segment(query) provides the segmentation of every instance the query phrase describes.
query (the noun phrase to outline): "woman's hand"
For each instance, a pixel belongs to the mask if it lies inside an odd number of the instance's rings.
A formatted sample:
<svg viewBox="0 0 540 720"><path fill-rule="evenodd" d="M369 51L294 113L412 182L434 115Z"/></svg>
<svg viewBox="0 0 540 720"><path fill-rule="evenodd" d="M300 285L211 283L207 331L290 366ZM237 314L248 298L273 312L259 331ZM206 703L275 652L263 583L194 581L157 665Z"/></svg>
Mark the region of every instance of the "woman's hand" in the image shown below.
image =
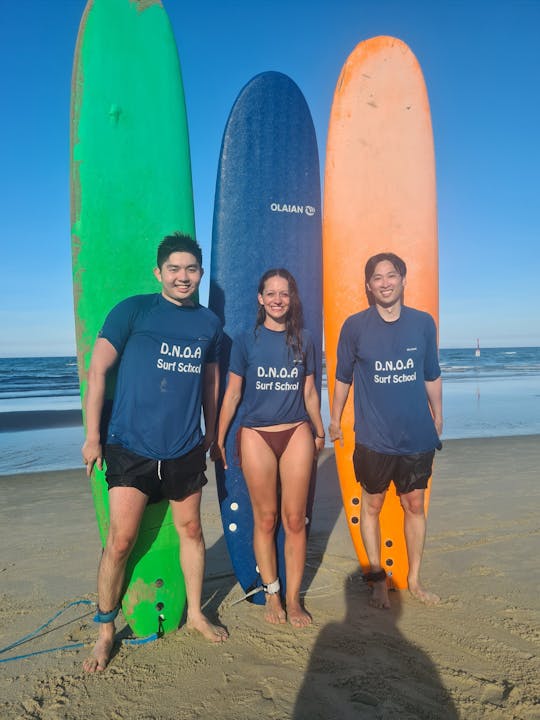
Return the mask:
<svg viewBox="0 0 540 720"><path fill-rule="evenodd" d="M324 437L315 436L314 440L315 444L315 457L318 457L319 453L324 449L325 443L325 437L323 436Z"/></svg>

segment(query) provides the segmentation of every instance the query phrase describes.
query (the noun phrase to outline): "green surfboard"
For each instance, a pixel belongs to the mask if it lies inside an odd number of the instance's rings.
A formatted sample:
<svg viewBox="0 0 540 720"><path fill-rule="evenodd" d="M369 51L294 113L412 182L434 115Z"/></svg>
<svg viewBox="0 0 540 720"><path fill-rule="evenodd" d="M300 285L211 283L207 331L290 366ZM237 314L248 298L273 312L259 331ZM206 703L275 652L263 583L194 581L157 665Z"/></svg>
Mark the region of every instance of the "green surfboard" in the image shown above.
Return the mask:
<svg viewBox="0 0 540 720"><path fill-rule="evenodd" d="M156 265L156 248L163 237L177 230L194 236L194 218L188 132L180 65L172 29L162 4L155 0L89 0L81 20L74 59L71 105L71 227L74 301L78 362L83 408L91 353L98 332L110 308L130 295L161 291L151 271ZM133 553L128 564L122 610L126 620L137 637L176 630L181 620L186 601L185 586L179 563L179 542L166 501L148 506ZM105 543L109 521L108 495L104 473L95 470L90 480L101 540ZM113 398L114 378L107 387L107 400Z"/></svg>

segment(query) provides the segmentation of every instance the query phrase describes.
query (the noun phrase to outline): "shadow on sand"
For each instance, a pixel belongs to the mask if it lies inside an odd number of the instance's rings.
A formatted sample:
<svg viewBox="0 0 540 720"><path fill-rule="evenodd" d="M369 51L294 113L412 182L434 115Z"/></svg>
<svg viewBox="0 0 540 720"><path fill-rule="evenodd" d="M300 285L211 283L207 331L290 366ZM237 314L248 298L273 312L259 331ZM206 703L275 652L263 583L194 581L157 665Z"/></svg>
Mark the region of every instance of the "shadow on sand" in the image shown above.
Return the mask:
<svg viewBox="0 0 540 720"><path fill-rule="evenodd" d="M237 582L228 552L225 536L222 534L217 541L207 548L206 561L207 570L205 576L203 588L203 610L210 620L219 624L219 609L225 599Z"/></svg>
<svg viewBox="0 0 540 720"><path fill-rule="evenodd" d="M402 720L423 719L458 720L458 714L449 694L443 685L434 664L424 652L404 637L398 627L402 600L399 592L391 594L392 609L388 611L377 610L368 606L369 593L359 569L346 578L344 589L347 607L346 616L343 622L330 623L322 629L314 647L304 681L298 695L293 715L294 720L367 720L398 718ZM426 612L419 604L418 612Z"/></svg>
<svg viewBox="0 0 540 720"><path fill-rule="evenodd" d="M325 449L319 456L310 532L308 537L306 566L302 586L304 592L309 593L313 580L317 574L325 554L329 540L342 509L342 505L334 453L332 450Z"/></svg>

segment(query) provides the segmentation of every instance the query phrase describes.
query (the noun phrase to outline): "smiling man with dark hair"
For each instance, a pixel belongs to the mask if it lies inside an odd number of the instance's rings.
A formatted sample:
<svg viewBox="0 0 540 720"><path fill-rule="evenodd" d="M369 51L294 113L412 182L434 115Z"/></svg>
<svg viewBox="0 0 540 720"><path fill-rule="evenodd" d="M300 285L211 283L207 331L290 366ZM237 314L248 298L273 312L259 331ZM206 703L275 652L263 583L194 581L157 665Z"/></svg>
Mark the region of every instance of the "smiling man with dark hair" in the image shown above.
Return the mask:
<svg viewBox="0 0 540 720"><path fill-rule="evenodd" d="M161 293L133 296L121 302L110 311L95 343L89 370L86 400L86 439L82 452L89 476L95 463L101 469L105 457L110 509L110 526L98 573L98 641L83 668L89 672L104 670L109 660L115 635L114 620L118 612L126 564L135 542L144 510L149 501L162 498L169 500L175 526L180 538L180 561L185 578L188 608L187 623L211 641L220 642L228 637L224 628L212 625L202 613L201 598L205 557L205 548L200 519L201 491L205 484L206 452L214 439L219 381L218 364L222 332L220 321L211 311L198 304L197 293L203 273L200 247L191 237L177 234L165 238L159 247L154 275L161 286ZM100 433L107 372L116 364L119 368L112 411L104 449ZM201 405L204 412L206 435L202 434L200 423Z"/></svg>
<svg viewBox="0 0 540 720"><path fill-rule="evenodd" d="M394 482L404 513L404 529L409 563L408 586L412 595L428 605L438 602L439 598L421 585L419 576L426 531L424 497L431 471L435 450L441 447L439 436L442 432L442 391L435 322L429 314L403 305L403 295L406 284L406 266L404 261L392 253L380 253L369 259L365 267L366 290L370 301L370 308L348 318L343 325L338 344L336 378L329 432L332 441L343 441L341 418L350 388L354 381L355 445L353 460L356 478L362 487L360 522L362 539L372 569L367 577L373 584L372 606L383 608L389 607L386 573L381 566L379 517L390 482Z"/></svg>

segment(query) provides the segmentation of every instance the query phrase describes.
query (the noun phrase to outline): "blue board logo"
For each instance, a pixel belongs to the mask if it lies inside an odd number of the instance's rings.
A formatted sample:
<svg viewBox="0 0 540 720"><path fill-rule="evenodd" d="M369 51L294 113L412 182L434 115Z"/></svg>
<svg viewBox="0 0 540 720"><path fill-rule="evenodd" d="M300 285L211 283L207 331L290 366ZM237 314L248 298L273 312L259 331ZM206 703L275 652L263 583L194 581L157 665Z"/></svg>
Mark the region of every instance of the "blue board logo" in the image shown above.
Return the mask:
<svg viewBox="0 0 540 720"><path fill-rule="evenodd" d="M274 212L296 214L304 214L309 217L313 217L316 213L316 208L312 206L308 205L290 204L284 203L284 204L273 202L270 205L270 210Z"/></svg>

